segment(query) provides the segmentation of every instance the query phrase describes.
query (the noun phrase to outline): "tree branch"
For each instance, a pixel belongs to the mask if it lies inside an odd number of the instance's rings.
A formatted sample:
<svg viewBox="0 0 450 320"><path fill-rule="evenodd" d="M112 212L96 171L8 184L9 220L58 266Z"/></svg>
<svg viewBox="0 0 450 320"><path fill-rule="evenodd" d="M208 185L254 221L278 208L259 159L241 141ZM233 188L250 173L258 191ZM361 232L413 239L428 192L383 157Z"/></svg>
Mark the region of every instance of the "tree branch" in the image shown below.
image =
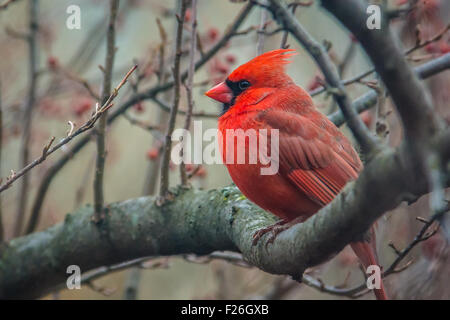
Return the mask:
<svg viewBox="0 0 450 320"><path fill-rule="evenodd" d="M0 251L0 297L39 297L67 279L66 268L76 263L84 272L103 265L110 265L142 257L191 253L206 254L218 250L239 250L248 262L267 272L278 274L288 274L299 280L305 269L324 261L362 234L385 212L395 207L403 201L425 194L428 190L426 180L415 167L420 164L405 160L409 157L408 148L402 146L397 151L384 150L375 156L355 182L350 183L331 203L305 222L294 226L279 235L272 245L266 247L264 239L256 246L252 245L254 232L273 223L275 217L265 212L244 198L236 187L228 187L221 190L200 191L192 189L186 190L182 188L174 191L174 200L157 207L153 197L136 199L110 205L104 222L100 229L91 222L93 208L87 207L67 217L64 222L41 232L12 240ZM430 144L441 157L450 157L450 131L433 138Z"/></svg>
<svg viewBox="0 0 450 320"><path fill-rule="evenodd" d="M96 131L97 137L97 148L96 167L94 181L94 203L95 209L94 220L98 222L102 220L102 214L104 203L104 199L103 182L105 161L106 157L105 140L105 134L107 122L107 111L100 118ZM115 47L115 25L119 4L119 0L110 0L110 5L109 22L107 36L107 45L104 72L103 87L101 97L103 105L107 101L111 93L111 87L114 62L116 48Z"/></svg>
<svg viewBox="0 0 450 320"><path fill-rule="evenodd" d="M57 144L52 147L51 146L53 142L54 138L52 138L50 143L44 146L41 156L30 163L13 175L7 178L7 181L0 186L0 193L9 188L13 183L32 169L44 161L48 156L56 151L68 143L73 139L79 135L91 129L103 113L107 111L112 105L113 100L117 97L118 93L121 88L126 82L130 75L136 70L137 66L134 66L126 75L112 93L105 103L100 108L97 103L96 109L91 118L90 118L80 127L76 130L71 129L66 137L60 140ZM88 139L89 141L89 137L84 137Z"/></svg>
<svg viewBox="0 0 450 320"><path fill-rule="evenodd" d="M15 3L13 2L17 2L17 0L5 0L4 2L0 4L0 10L6 10L10 4Z"/></svg>
<svg viewBox="0 0 450 320"><path fill-rule="evenodd" d="M174 96L173 103L170 114L164 142L161 169L160 192L160 202L164 202L168 198L169 178L169 167L172 145L172 134L175 128L175 123L178 111L180 99L180 85L181 87L180 71L181 55L183 35L184 19L187 8L187 0L178 0L181 2L179 15L177 17L178 22L175 43L175 54L173 71L174 83Z"/></svg>
<svg viewBox="0 0 450 320"><path fill-rule="evenodd" d="M187 83L186 82L185 86L187 97L187 102L188 108L185 119L184 128L188 132L190 129L192 116L194 104L193 97L193 90L195 67L195 54L197 46L197 0L192 0L191 5L192 18L191 31L190 45L189 56L189 63ZM180 170L181 184L187 187L188 183L188 177L186 172L186 168L184 160L180 164ZM184 145L187 141L183 141ZM183 160L185 155L182 155ZM184 152L183 148L181 152Z"/></svg>
<svg viewBox="0 0 450 320"><path fill-rule="evenodd" d="M0 81L0 173L2 169L1 167L2 161L3 136L3 118L2 91L2 84ZM4 239L3 215L2 204L1 193L0 196L0 243L2 243Z"/></svg>
<svg viewBox="0 0 450 320"><path fill-rule="evenodd" d="M438 58L434 59L414 68L414 70L420 78L425 79L439 73L444 71L450 69L450 52ZM375 90L371 90L353 101L353 108L359 113L360 113L372 107L376 103L377 99L377 94ZM345 123L346 119L340 110L328 116L330 117L328 118L336 124L334 125L340 126Z"/></svg>
<svg viewBox="0 0 450 320"><path fill-rule="evenodd" d="M440 124L433 110L429 93L408 65L393 36L385 16L382 14L382 24L381 29L370 30L366 25L367 16L366 9L368 5L366 1L349 0L344 8L335 1L323 0L322 5L339 19L358 39L371 59L378 73L385 84L400 114L407 138L415 144L420 144L421 140L426 144L427 139L439 129Z"/></svg>
<svg viewBox="0 0 450 320"><path fill-rule="evenodd" d="M30 156L30 142L32 129L33 111L36 99L36 93L38 77L38 42L37 38L38 30L38 22L39 0L31 0L29 3L29 33L26 38L28 43L29 51L29 77L30 81L28 91L27 98L24 109L23 120L23 136L21 148L21 167L24 167L28 164ZM21 234L25 216L25 212L27 208L27 202L29 194L28 190L29 184L29 175L24 175L20 188L19 195L18 212L14 219L13 236L18 236Z"/></svg>

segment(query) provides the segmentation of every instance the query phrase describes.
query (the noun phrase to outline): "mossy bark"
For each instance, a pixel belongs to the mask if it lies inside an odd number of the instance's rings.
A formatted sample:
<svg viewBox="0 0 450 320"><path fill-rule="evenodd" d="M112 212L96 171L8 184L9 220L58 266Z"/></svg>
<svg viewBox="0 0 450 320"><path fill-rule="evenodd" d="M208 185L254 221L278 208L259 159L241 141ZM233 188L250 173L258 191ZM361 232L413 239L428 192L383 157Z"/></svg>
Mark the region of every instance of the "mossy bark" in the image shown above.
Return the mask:
<svg viewBox="0 0 450 320"><path fill-rule="evenodd" d="M266 236L256 246L252 245L253 235L256 231L275 222L277 217L263 211L244 197L235 186L209 191L180 188L173 190L174 200L160 207L155 204L155 198L143 197L109 205L105 219L99 226L92 222L93 208L89 205L72 214L68 214L63 222L44 231L12 240L0 247L0 298L36 298L46 293L56 286L65 283L68 276L66 270L69 265L78 265L83 272L99 267L147 256L160 256L190 253L202 255L219 250L240 251L248 262L267 272L278 274L287 274L299 279L305 269L324 261L341 250L345 245L361 236L377 218L403 201L407 201L427 192L426 181L414 167L410 167L411 161L407 160L407 148L401 148L397 151L386 150L377 156L366 166L357 181L350 183L331 203L305 222L294 226L279 235L273 244L266 246ZM441 149L441 154L448 162L450 133L446 132L433 145Z"/></svg>

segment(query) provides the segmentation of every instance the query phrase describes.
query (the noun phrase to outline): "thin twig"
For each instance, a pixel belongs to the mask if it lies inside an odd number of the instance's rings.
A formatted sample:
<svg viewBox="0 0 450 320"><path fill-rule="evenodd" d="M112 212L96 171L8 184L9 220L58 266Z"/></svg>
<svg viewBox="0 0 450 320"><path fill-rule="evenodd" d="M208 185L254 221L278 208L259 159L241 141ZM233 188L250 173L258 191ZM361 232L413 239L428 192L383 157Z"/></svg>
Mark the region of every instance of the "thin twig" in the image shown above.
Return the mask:
<svg viewBox="0 0 450 320"><path fill-rule="evenodd" d="M161 134L157 139L152 141L152 147L158 149L157 158L153 161L149 161L145 182L144 180L143 195L154 195L157 189L159 180L158 179L160 171L161 159L161 153L163 134L165 131L165 126L160 127ZM158 81L159 86L163 85L167 81L166 64L165 62L166 50L168 44L167 33L164 27L159 19L156 20L158 26L161 42L159 46L159 58ZM166 124L169 114L160 108L157 111L157 123ZM168 92L164 93L167 97Z"/></svg>
<svg viewBox="0 0 450 320"><path fill-rule="evenodd" d="M400 272L406 269L411 263L411 261L406 263L403 267L397 267L417 244L426 240L435 235L438 230L438 227L429 232L427 232L433 223L438 217L438 215L434 215L429 221L427 221L411 242L401 251L394 247L397 256L388 268L382 273L382 277L384 278L392 274ZM326 285L322 282L308 275L304 274L302 278L302 283L303 283L322 292L340 296L346 296L352 298L357 298L369 292L366 283L360 285L352 288L342 288Z"/></svg>
<svg viewBox="0 0 450 320"><path fill-rule="evenodd" d="M445 33L449 30L450 26L449 24L446 28L445 28L440 32L428 40L412 47L411 48L404 51L403 54L407 55L415 51L420 48L422 48L428 45L429 44L440 40ZM346 86L357 82L375 72L375 71L374 67L356 76L346 80L342 81L342 84ZM310 92L310 95L313 96L317 95L326 91L326 88L322 86Z"/></svg>
<svg viewBox="0 0 450 320"><path fill-rule="evenodd" d="M206 264L214 260L221 260L226 261L234 265L246 268L252 268L254 267L244 260L243 256L239 253L232 252L226 251L228 252L214 252L206 256L189 255L183 255L183 257L186 261L199 264Z"/></svg>
<svg viewBox="0 0 450 320"><path fill-rule="evenodd" d="M19 171L10 176L5 183L0 186L0 193L7 189L18 179L23 176L29 171L41 163L51 154L65 145L69 142L74 138L84 132L92 128L97 121L105 111L109 110L112 106L112 101L117 97L118 93L121 88L126 82L130 75L136 70L137 66L134 66L127 74L113 91L113 92L106 102L106 103L99 107L97 111L93 113L92 117L80 127L71 134L60 140L55 146L51 147L47 144L44 148L41 156L30 163Z"/></svg>
<svg viewBox="0 0 450 320"><path fill-rule="evenodd" d="M102 98L96 93L87 80L73 73L69 70L65 68L61 67L58 67L57 70L58 71L64 76L70 80L71 80L78 83L84 87L87 90L91 97L98 101Z"/></svg>
<svg viewBox="0 0 450 320"><path fill-rule="evenodd" d="M442 223L441 217L443 217L445 212L446 213L450 210L449 204L445 197L445 187L447 178L446 173L446 162L442 160L440 156L434 151L430 151L426 156L425 165L426 163L425 172L429 185L431 189L431 193L429 199L429 206L433 213L433 218L437 220Z"/></svg>
<svg viewBox="0 0 450 320"><path fill-rule="evenodd" d="M209 118L216 119L220 116L219 113L209 113L201 111L197 112L193 112L191 117L205 118ZM156 97L152 97L152 101L156 103L157 106L167 113L170 113L171 109L169 105L165 102ZM187 115L187 112L183 110L178 110L178 115Z"/></svg>
<svg viewBox="0 0 450 320"><path fill-rule="evenodd" d="M356 49L356 45L354 41L350 41L350 43L347 48L343 58L340 62L337 67L338 71L338 74L341 79L344 75L346 69L350 63L354 55ZM336 107L337 107L336 100L333 100L330 107L327 112L327 114L331 114L330 113L335 111Z"/></svg>
<svg viewBox="0 0 450 320"><path fill-rule="evenodd" d="M161 127L157 125L151 125L137 119L136 119L125 113L123 116L129 123L136 126L141 128L146 131L153 133L155 132L153 131L161 131Z"/></svg>
<svg viewBox="0 0 450 320"><path fill-rule="evenodd" d="M264 32L267 24L268 14L267 10L261 8L260 20L260 24L258 30L257 36L256 55L260 55L263 53L264 49L264 44L265 36ZM265 3L266 0L260 0L264 3Z"/></svg>
<svg viewBox="0 0 450 320"><path fill-rule="evenodd" d="M409 243L407 247L397 253L397 257L391 264L383 273L383 278L393 273L398 273L397 267L399 264L409 253L416 245L428 239L437 233L439 227L437 227L431 231L427 233L428 230L436 219L440 216L435 214L427 223L425 223L421 229L416 235L413 240Z"/></svg>
<svg viewBox="0 0 450 320"><path fill-rule="evenodd" d="M159 47L159 58L160 56L159 62L158 79L158 83L161 84L163 83L162 78L164 78L164 74L165 66L164 61L165 63L165 50L167 43L167 34L159 18L156 19L156 20L159 32L160 33L161 43Z"/></svg>
<svg viewBox="0 0 450 320"><path fill-rule="evenodd" d="M104 203L104 170L106 155L105 138L106 140L105 134L107 122L107 112L101 116L96 130L97 138L97 150L96 167L94 181L94 205L95 211L93 219L97 223L102 220L102 216ZM115 26L119 4L119 0L110 0L110 15L107 36L107 48L105 66L102 95L102 103L105 103L110 95L115 54L116 49L115 46L115 38L116 30Z"/></svg>
<svg viewBox="0 0 450 320"><path fill-rule="evenodd" d="M408 55L413 52L430 44L438 41L450 30L450 24L446 24L448 25L435 35L433 36L429 39L425 41L421 42L420 43L420 39L418 39L417 43L412 47L404 52L405 55Z"/></svg>
<svg viewBox="0 0 450 320"><path fill-rule="evenodd" d="M418 66L414 70L420 78L425 79L431 76L442 72L446 70L450 69L450 53L447 54ZM371 90L353 101L353 108L359 113L369 109L376 104L377 100L377 94L375 90ZM345 118L341 111L337 111L327 117L337 126L340 126L346 122Z"/></svg>
<svg viewBox="0 0 450 320"><path fill-rule="evenodd" d="M288 38L289 34L289 31L286 30L283 34L282 40L280 46L281 49L286 49L290 46L287 43ZM295 15L297 7L298 7L297 5L293 5L291 6L292 14Z"/></svg>
<svg viewBox="0 0 450 320"><path fill-rule="evenodd" d="M403 123L405 140L412 153L413 157L423 164L424 155L422 151L426 150L428 146L428 138L443 127L442 120L433 111L430 96L424 85L413 72L397 45L396 40L386 21L386 17L382 16L382 24L386 26L384 32L378 32L374 33L364 28L360 28L360 23L366 22L367 16L366 12L367 1L349 0L345 9L341 6L337 5L335 1L323 0L322 3L324 7L344 24L358 39L373 63L380 77L389 92Z"/></svg>
<svg viewBox="0 0 450 320"><path fill-rule="evenodd" d="M29 50L29 77L30 81L28 91L27 99L24 110L23 119L23 136L21 148L21 163L22 167L26 166L29 161L30 155L30 144L32 128L33 111L36 100L36 92L38 76L38 42L37 38L38 30L38 22L39 0L31 0L29 3L29 34L27 38ZM18 212L15 218L13 228L13 237L17 237L21 234L25 216L25 212L27 207L29 180L29 176L25 175L23 178L19 194Z"/></svg>
<svg viewBox="0 0 450 320"><path fill-rule="evenodd" d="M309 7L315 2L311 0L312 1L304 1L306 2L300 1L295 1L288 4L288 7L292 7L292 8L300 6L305 7Z"/></svg>
<svg viewBox="0 0 450 320"><path fill-rule="evenodd" d="M2 145L3 139L3 115L2 96L2 92L1 81L0 84L0 174L2 169L1 167L2 161L2 151L3 143ZM2 208L1 193L0 195L0 244L3 242L4 238L4 232L3 221Z"/></svg>
<svg viewBox="0 0 450 320"><path fill-rule="evenodd" d="M191 44L189 55L189 62L188 77L187 82L185 86L187 94L187 102L188 108L185 120L184 127L185 131L190 129L193 110L194 105L193 96L193 88L195 68L195 55L197 43L196 44L197 36L196 38L197 30L197 0L192 0L191 5L192 20L191 33ZM181 183L184 187L188 185L188 179L185 165L184 160L181 161L180 168ZM182 159L184 158L184 151L182 148ZM186 144L185 140L181 143Z"/></svg>
<svg viewBox="0 0 450 320"><path fill-rule="evenodd" d="M87 272L81 276L81 283L89 283L113 272L121 271L130 268L134 267L145 270L166 269L170 267L169 261L169 257L144 257L109 266L101 267ZM220 260L228 262L232 264L246 268L251 268L253 267L243 260L241 253L229 252L214 252L206 256L186 255L181 256L184 260L193 263L203 264L208 263L213 260Z"/></svg>
<svg viewBox="0 0 450 320"><path fill-rule="evenodd" d="M120 263L115 265L102 267L88 272L81 276L81 283L90 283L95 280L101 277L110 273L120 271L132 267L137 267L147 269L168 268L168 264L162 264L157 261L151 264L146 262L152 262L156 259L152 257L146 257Z"/></svg>
<svg viewBox="0 0 450 320"><path fill-rule="evenodd" d="M4 10L8 8L7 7L11 4L15 2L17 2L17 0L6 0L4 3L0 4L0 10Z"/></svg>
<svg viewBox="0 0 450 320"><path fill-rule="evenodd" d="M187 7L187 0L181 0L181 5L180 12L177 18L178 22L177 33L175 43L175 57L173 70L174 84L174 96L173 103L169 119L164 143L163 154L161 169L160 191L159 204L163 203L168 198L169 178L169 165L172 146L172 134L175 127L175 123L180 101L180 86L181 82L180 75L180 67L183 32L184 19Z"/></svg>
<svg viewBox="0 0 450 320"><path fill-rule="evenodd" d="M375 72L374 68L369 70L364 72L356 76L343 81L342 82L343 85L345 86L358 82L362 79L366 77ZM322 86L308 93L312 96L315 96L322 93L327 91L327 88L323 86Z"/></svg>

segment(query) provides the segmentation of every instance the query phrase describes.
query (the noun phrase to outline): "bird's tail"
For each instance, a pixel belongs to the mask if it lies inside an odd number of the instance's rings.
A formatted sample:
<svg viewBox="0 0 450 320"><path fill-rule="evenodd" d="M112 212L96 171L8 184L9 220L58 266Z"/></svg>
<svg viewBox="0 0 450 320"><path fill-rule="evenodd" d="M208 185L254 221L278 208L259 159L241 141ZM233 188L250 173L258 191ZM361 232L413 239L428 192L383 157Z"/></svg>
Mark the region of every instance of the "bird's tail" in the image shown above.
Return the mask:
<svg viewBox="0 0 450 320"><path fill-rule="evenodd" d="M369 232L369 239L358 242L351 243L351 247L361 262L365 270L367 270L368 266L373 265L378 265L378 260L376 250L376 245L374 227L372 227ZM374 293L377 300L387 300L388 298L383 284L383 280L381 278L380 289L374 289Z"/></svg>

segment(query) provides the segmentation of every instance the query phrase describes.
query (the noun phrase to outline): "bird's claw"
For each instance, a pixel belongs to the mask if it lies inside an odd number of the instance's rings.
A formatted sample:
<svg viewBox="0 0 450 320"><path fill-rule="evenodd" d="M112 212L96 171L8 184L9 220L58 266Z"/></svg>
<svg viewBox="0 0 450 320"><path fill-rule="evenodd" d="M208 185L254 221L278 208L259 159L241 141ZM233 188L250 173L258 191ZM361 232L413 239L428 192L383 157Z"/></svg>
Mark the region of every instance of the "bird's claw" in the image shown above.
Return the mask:
<svg viewBox="0 0 450 320"><path fill-rule="evenodd" d="M295 219L290 221L282 220L281 220L274 224L265 228L263 228L257 231L253 236L253 241L252 243L254 247L258 242L260 238L264 235L269 232L271 232L271 236L270 236L265 245L266 249L269 244L272 244L279 234L284 231L288 229L292 226L296 224L301 223L305 221L305 217L300 216Z"/></svg>
<svg viewBox="0 0 450 320"><path fill-rule="evenodd" d="M269 243L273 243L273 242L278 234L284 230L283 225L287 222L284 220L280 220L274 224L267 227L261 229L254 233L252 245L254 246L258 243L259 239L267 233L270 232L273 234L271 236L266 243L266 248L268 244Z"/></svg>
<svg viewBox="0 0 450 320"><path fill-rule="evenodd" d="M273 228L271 232L271 234L265 245L266 247L267 248L269 244L273 244L274 241L278 235L279 234L285 230L286 230L290 227L288 226L278 226L274 228Z"/></svg>

